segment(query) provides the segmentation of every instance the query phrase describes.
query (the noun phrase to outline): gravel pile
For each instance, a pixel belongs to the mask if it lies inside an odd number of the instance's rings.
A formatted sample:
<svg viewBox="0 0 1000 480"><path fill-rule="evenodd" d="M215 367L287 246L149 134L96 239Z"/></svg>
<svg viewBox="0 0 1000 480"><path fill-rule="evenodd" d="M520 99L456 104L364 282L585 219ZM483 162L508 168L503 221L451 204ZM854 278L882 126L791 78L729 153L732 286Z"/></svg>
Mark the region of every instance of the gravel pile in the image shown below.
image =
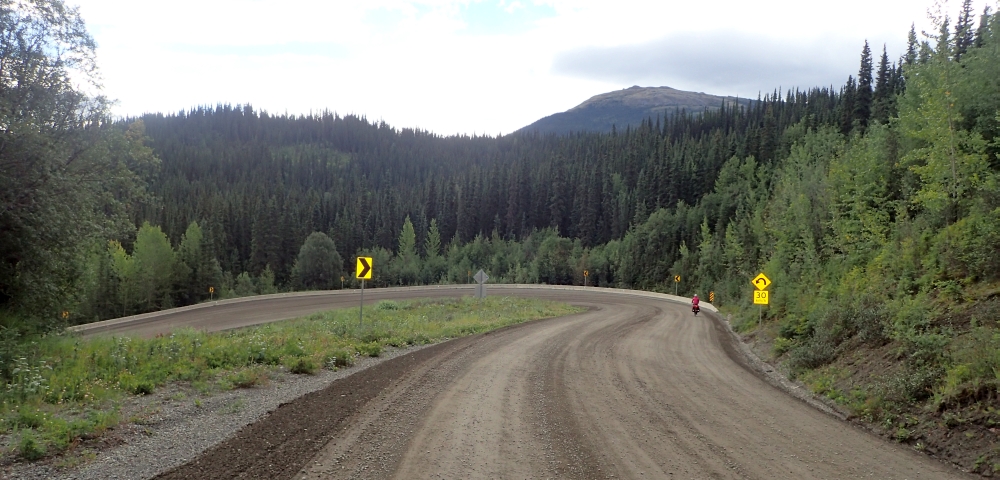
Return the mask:
<svg viewBox="0 0 1000 480"><path fill-rule="evenodd" d="M29 464L15 464L0 469L0 478L32 480L64 479L69 480L141 479L150 478L171 468L185 463L203 451L233 435L236 431L256 421L279 406L308 393L322 389L334 381L362 371L381 362L425 347L421 346L402 349L387 348L378 358L362 357L356 359L354 366L336 371L323 370L315 375L295 375L283 372L272 373L268 385L207 395L201 395L189 388L169 385L148 396L130 398L123 407L122 418L133 422L122 425L105 437L102 441L118 445L72 453L68 459L79 458L79 465L66 467L67 457Z"/></svg>

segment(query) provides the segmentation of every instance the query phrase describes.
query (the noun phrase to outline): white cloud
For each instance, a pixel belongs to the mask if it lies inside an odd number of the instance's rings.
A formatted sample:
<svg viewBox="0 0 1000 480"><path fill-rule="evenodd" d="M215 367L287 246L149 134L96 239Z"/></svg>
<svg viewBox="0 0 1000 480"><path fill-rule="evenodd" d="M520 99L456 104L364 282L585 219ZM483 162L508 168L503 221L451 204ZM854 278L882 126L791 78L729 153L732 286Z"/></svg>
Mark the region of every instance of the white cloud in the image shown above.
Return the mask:
<svg viewBox="0 0 1000 480"><path fill-rule="evenodd" d="M861 45L866 37L879 54L884 41L895 59L911 22L923 25L926 6L912 0L844 0L823 4L793 0L746 1L534 0L420 0L323 1L319 0L180 0L165 3L116 0L80 0L81 11L96 39L107 95L120 100L117 114L135 115L151 111L173 112L194 106L219 103L249 103L276 113L302 113L326 109L381 118L398 127L420 127L440 133L508 133L539 118L575 106L593 95L633 85L662 85L726 95L746 86L725 77L739 78L755 67L762 84L790 85L778 71L811 81L829 73L837 84L856 72ZM475 6L481 13L495 7L498 16L542 12L535 16L524 16L517 28L498 22L500 30L478 31L468 16ZM684 38L697 39L697 45L669 49ZM740 40L736 49L718 31ZM760 45L761 55L752 55L746 45ZM670 61L686 68L672 69Z"/></svg>

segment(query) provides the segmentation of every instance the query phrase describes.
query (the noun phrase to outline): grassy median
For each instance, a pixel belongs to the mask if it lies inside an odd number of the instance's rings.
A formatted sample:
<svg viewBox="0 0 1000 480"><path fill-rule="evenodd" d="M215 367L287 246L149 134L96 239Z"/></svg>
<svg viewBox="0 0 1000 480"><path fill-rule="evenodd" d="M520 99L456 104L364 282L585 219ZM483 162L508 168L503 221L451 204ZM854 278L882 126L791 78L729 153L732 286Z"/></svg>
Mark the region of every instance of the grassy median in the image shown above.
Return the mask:
<svg viewBox="0 0 1000 480"><path fill-rule="evenodd" d="M358 309L334 310L302 318L236 330L208 334L187 329L157 338L105 337L85 339L75 335L52 335L32 340L17 359L12 381L0 389L0 445L6 445L3 457L33 460L65 451L85 439L95 437L126 419L119 418L119 406L129 395L145 395L170 382L189 382L206 391L250 387L266 383L269 374L279 368L302 375L351 365L357 356L379 356L383 348L425 344L487 331L522 322L577 312L578 308L564 304L516 298L491 297L481 301L466 298L381 302L365 309L364 323L359 323Z"/></svg>

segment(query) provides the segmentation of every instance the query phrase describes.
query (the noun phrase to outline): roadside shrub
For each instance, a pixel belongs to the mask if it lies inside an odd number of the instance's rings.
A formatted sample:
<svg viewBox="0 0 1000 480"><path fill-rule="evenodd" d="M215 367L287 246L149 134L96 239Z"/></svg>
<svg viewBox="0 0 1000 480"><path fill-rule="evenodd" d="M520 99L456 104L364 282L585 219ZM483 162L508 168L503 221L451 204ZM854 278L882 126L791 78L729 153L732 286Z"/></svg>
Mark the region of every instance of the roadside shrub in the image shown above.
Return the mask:
<svg viewBox="0 0 1000 480"><path fill-rule="evenodd" d="M356 345L355 347L357 351L360 355L371 357L378 357L382 352L382 346L378 343L373 341L369 343L364 343Z"/></svg>
<svg viewBox="0 0 1000 480"><path fill-rule="evenodd" d="M893 339L903 340L908 336L925 332L929 328L931 321L931 317L929 306L932 303L926 295L921 294L911 297L903 297L896 301L892 308L896 313L892 317L891 335Z"/></svg>
<svg viewBox="0 0 1000 480"><path fill-rule="evenodd" d="M27 430L22 433L17 449L20 456L29 461L37 460L45 456L46 452L46 447L37 439L33 430Z"/></svg>
<svg viewBox="0 0 1000 480"><path fill-rule="evenodd" d="M234 388L250 388L257 385L263 385L267 383L268 379L266 371L261 368L247 368L228 375L223 380Z"/></svg>
<svg viewBox="0 0 1000 480"><path fill-rule="evenodd" d="M950 341L949 337L942 334L934 333L928 333L926 334L915 334L907 336L903 340L903 346L907 361L910 366L914 368L929 367L934 367L942 364L946 353L946 348Z"/></svg>
<svg viewBox="0 0 1000 480"><path fill-rule="evenodd" d="M290 372L294 374L314 374L318 369L316 362L310 357L298 357L293 361L289 367Z"/></svg>
<svg viewBox="0 0 1000 480"><path fill-rule="evenodd" d="M779 357L790 350L795 346L796 342L790 338L779 337L775 339L772 349L772 352L775 357Z"/></svg>
<svg viewBox="0 0 1000 480"><path fill-rule="evenodd" d="M812 333L808 320L805 317L789 315L780 325L778 334L780 339L792 340L801 336L806 336Z"/></svg>
<svg viewBox="0 0 1000 480"><path fill-rule="evenodd" d="M898 412L909 406L930 398L935 387L940 377L940 371L933 369L917 369L907 368L894 374L885 377L874 383L870 389L871 396L878 400L877 405L873 405L872 413Z"/></svg>
<svg viewBox="0 0 1000 480"><path fill-rule="evenodd" d="M148 395L154 392L155 387L155 383L149 380L138 380L130 390L132 394L139 395Z"/></svg>
<svg viewBox="0 0 1000 480"><path fill-rule="evenodd" d="M353 356L345 350L341 349L337 349L327 353L324 362L325 365L335 368L349 366L353 364Z"/></svg>
<svg viewBox="0 0 1000 480"><path fill-rule="evenodd" d="M810 341L792 350L789 356L788 365L794 375L797 375L807 370L818 368L831 362L836 358L836 349L832 342L826 335L813 337Z"/></svg>
<svg viewBox="0 0 1000 480"><path fill-rule="evenodd" d="M375 309L381 311L393 311L401 309L397 302L389 300L384 300L377 303Z"/></svg>
<svg viewBox="0 0 1000 480"><path fill-rule="evenodd" d="M935 393L935 403L940 407L965 401L973 401L996 394L1000 381L1000 332L993 328L977 327L968 334L961 337L955 341L952 348L951 360L955 363L946 370L943 380Z"/></svg>
<svg viewBox="0 0 1000 480"><path fill-rule="evenodd" d="M955 362L967 366L969 370L969 378L977 378L985 380L1000 380L1000 330L989 327L976 327L967 335L960 337L954 344L952 358Z"/></svg>
<svg viewBox="0 0 1000 480"><path fill-rule="evenodd" d="M860 340L868 344L882 345L889 339L888 330L889 317L887 306L874 299L869 298L858 304L858 308L854 309L849 313L848 320L851 324L852 329Z"/></svg>
<svg viewBox="0 0 1000 480"><path fill-rule="evenodd" d="M18 410L12 423L17 427L28 429L37 429L41 427L45 424L46 418L45 414L39 410L35 408L27 406L21 406Z"/></svg>

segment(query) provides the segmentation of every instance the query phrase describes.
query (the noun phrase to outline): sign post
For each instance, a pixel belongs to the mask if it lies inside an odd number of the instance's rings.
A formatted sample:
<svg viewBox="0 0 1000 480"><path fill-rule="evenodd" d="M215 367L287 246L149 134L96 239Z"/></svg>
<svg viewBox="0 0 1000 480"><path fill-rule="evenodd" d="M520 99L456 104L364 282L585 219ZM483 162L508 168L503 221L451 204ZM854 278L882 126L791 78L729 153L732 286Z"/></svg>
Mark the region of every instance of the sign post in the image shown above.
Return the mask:
<svg viewBox="0 0 1000 480"><path fill-rule="evenodd" d="M762 321L762 314L763 306L769 304L769 293L766 289L772 284L771 280L763 273L759 273L751 282L754 286L756 290L754 291L753 304L760 305L759 312L758 325L761 325Z"/></svg>
<svg viewBox="0 0 1000 480"><path fill-rule="evenodd" d="M485 298L486 294L485 282L490 278L481 268L477 273L474 278L477 281L476 292L475 294L476 298L481 299Z"/></svg>
<svg viewBox="0 0 1000 480"><path fill-rule="evenodd" d="M675 275L674 278L675 287L675 291L674 295L676 296L679 283L681 280L681 276L679 275Z"/></svg>
<svg viewBox="0 0 1000 480"><path fill-rule="evenodd" d="M713 303L714 305L715 297L714 291L710 291L709 294L709 303Z"/></svg>
<svg viewBox="0 0 1000 480"><path fill-rule="evenodd" d="M210 294L210 301L213 301L214 299L214 290L215 292L214 286L210 286L209 285L208 290Z"/></svg>
<svg viewBox="0 0 1000 480"><path fill-rule="evenodd" d="M583 274L585 282L584 286L587 287L588 285L589 270L585 270L584 269Z"/></svg>
<svg viewBox="0 0 1000 480"><path fill-rule="evenodd" d="M363 299L365 280L372 279L372 264L373 266L372 257L357 257L356 279L361 279L361 299L359 311L359 326L363 324Z"/></svg>

